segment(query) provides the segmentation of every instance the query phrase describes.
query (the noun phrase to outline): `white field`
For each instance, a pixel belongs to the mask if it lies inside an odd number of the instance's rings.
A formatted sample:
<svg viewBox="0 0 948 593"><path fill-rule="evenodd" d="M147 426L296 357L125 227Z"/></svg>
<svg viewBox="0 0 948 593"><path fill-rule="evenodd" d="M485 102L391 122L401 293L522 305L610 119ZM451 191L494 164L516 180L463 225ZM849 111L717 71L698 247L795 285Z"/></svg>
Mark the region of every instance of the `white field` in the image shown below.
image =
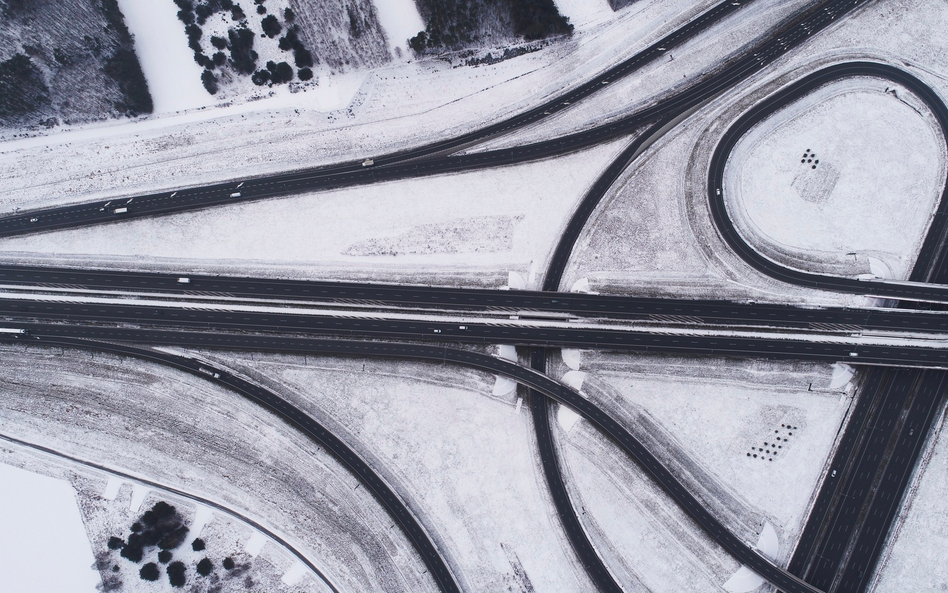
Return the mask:
<svg viewBox="0 0 948 593"><path fill-rule="evenodd" d="M91 593L100 582L99 574L93 569L94 559L76 502L75 492L68 482L0 463L0 522L3 526L3 534L0 538L0 571L3 580L2 589L9 592L54 593ZM51 541L55 541L55 570L50 570L49 559L44 551L48 551Z"/></svg>
<svg viewBox="0 0 948 593"><path fill-rule="evenodd" d="M0 433L193 494L228 507L264 525L306 555L341 590L435 591L435 587L413 547L398 529L391 529L391 518L350 472L320 447L255 404L204 380L159 366L86 352L4 347L0 379Z"/></svg>
<svg viewBox="0 0 948 593"><path fill-rule="evenodd" d="M438 544L463 578L464 591L587 591L592 587L562 532L539 465L529 410L517 406L517 392L492 396L493 376L452 366L376 360L204 352L200 355L230 361L231 366L264 382L327 425L382 471L385 478L398 485L412 509L419 513L441 538Z"/></svg>
<svg viewBox="0 0 948 593"><path fill-rule="evenodd" d="M198 212L1 240L0 249L9 254L40 254L60 261L66 255L92 264L139 268L146 257L149 265L177 270L237 268L267 274L281 266L280 273L306 277L366 277L409 280L426 271L426 281L467 283L504 282L510 269L528 276L532 263L544 268L562 226L589 185L621 147L615 142L565 157L501 169L394 182L216 208ZM439 281L436 271L444 272Z"/></svg>
<svg viewBox="0 0 948 593"><path fill-rule="evenodd" d="M582 369L587 373L583 391L644 441L685 484L708 504L717 517L746 542L754 543L765 522L774 526L780 540L777 562L785 562L799 533L852 398L852 384L832 388L833 366L637 356L584 352ZM560 432L559 441L568 463L570 485L586 512L587 527L625 583L639 583L652 592L715 591L734 573L738 564L700 531L631 461L583 420L566 433Z"/></svg>
<svg viewBox="0 0 948 593"><path fill-rule="evenodd" d="M772 116L749 132L737 145L727 166L724 185L729 210L741 233L757 249L785 265L820 272L851 275L870 272L869 257L882 261L895 279L907 279L945 182L945 142L933 114L905 89L883 80L852 79L826 86Z"/></svg>
<svg viewBox="0 0 948 593"><path fill-rule="evenodd" d="M944 417L940 422L936 421L935 437L920 461L921 471L916 473L914 481L906 491L906 501L903 505L903 514L894 525L878 568L867 590L873 593L898 593L909 590L920 593L934 593L948 590L948 568L944 561L944 551L948 545L948 501L944 495L948 486L948 440L944 432Z"/></svg>

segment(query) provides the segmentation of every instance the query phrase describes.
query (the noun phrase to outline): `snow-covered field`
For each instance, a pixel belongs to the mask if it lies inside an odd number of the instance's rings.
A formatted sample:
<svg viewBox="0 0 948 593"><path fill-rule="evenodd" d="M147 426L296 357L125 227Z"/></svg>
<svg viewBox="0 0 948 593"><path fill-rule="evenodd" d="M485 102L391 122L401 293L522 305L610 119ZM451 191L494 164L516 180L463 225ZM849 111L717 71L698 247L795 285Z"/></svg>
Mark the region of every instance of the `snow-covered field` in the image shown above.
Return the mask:
<svg viewBox="0 0 948 593"><path fill-rule="evenodd" d="M670 31L697 13L692 1L645 0L577 32L573 39L517 58L475 68L458 68L439 60L413 61L334 77L303 93L277 93L274 97L248 103L153 117L142 122L62 129L50 136L10 139L0 144L0 181L6 189L0 197L0 211L72 202L107 196L126 195L313 166L387 152L463 133L524 109L585 80L649 44L641 23L660 23L663 31Z"/></svg>
<svg viewBox="0 0 948 593"><path fill-rule="evenodd" d="M302 552L341 590L427 591L436 589L414 549L398 529L391 529L390 517L350 472L320 447L255 404L206 381L155 365L87 352L5 347L0 375L0 433L87 460L210 500L255 520Z"/></svg>
<svg viewBox="0 0 948 593"><path fill-rule="evenodd" d="M730 213L744 236L755 248L785 264L813 271L852 275L877 271L868 258L879 260L886 266L877 275L901 279L907 278L945 184L945 141L933 114L908 91L889 82L872 79L850 79L821 88L762 122L738 143L727 165L724 187Z"/></svg>
<svg viewBox="0 0 948 593"><path fill-rule="evenodd" d="M255 202L165 217L1 240L0 249L15 258L14 252L40 254L60 261L66 255L94 265L192 270L239 269L256 273L328 278L370 277L435 283L502 284L512 269L527 278L533 264L543 269L561 228L586 189L621 148L621 140L561 158L499 169L372 185L289 198Z"/></svg>
<svg viewBox="0 0 948 593"><path fill-rule="evenodd" d="M422 514L440 538L439 544L463 580L465 591L584 591L592 587L565 539L545 485L534 443L530 412L517 404L518 393L492 396L493 376L454 367L421 363L292 356L200 353L229 363L262 381L323 422L386 473L385 477L406 495L410 508Z"/></svg>
<svg viewBox="0 0 948 593"><path fill-rule="evenodd" d="M847 376L830 366L707 359L684 359L583 352L581 369L587 373L583 391L646 442L665 464L710 506L717 516L747 542L754 543L766 522L773 526L779 537L777 560L786 562L802 525L843 420L852 400L853 385L833 378ZM576 493L574 503L585 509L587 526L611 559L611 564L629 584L638 583L651 591L716 591L737 570L737 563L718 547L611 443L582 420L567 431L560 431L559 441L569 468L568 482Z"/></svg>

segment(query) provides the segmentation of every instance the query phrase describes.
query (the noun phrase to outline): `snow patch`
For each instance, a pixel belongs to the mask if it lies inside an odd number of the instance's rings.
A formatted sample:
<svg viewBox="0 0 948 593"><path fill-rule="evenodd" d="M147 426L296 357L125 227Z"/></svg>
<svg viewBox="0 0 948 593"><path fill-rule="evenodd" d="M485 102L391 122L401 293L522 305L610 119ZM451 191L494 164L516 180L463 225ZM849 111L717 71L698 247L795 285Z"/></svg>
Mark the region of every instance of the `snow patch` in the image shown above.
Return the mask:
<svg viewBox="0 0 948 593"><path fill-rule="evenodd" d="M93 569L94 559L77 504L74 490L66 481L52 478L7 465L0 465L0 523L3 527L3 535L0 539L0 573L3 577L2 590L7 591L73 593L86 593L94 591L101 582L98 572ZM44 569L44 560L36 556L37 551L48 549L50 535L55 536L55 570Z"/></svg>
<svg viewBox="0 0 948 593"><path fill-rule="evenodd" d="M570 288L570 292L585 293L590 293L590 287L588 278L584 277L576 281Z"/></svg>
<svg viewBox="0 0 948 593"><path fill-rule="evenodd" d="M123 484L122 480L114 476L109 476L107 484L102 496L103 499L108 500L114 500Z"/></svg>
<svg viewBox="0 0 948 593"><path fill-rule="evenodd" d="M249 540L244 545L244 551L252 557L257 557L263 549L268 539L260 532L255 531Z"/></svg>
<svg viewBox="0 0 948 593"><path fill-rule="evenodd" d="M565 348L561 350L561 357L563 361L567 366L569 368L574 371L579 370L581 363L581 358L582 354L580 350Z"/></svg>
<svg viewBox="0 0 948 593"><path fill-rule="evenodd" d="M499 345L497 355L501 359L513 362L517 362L518 358L517 359L516 347L511 345Z"/></svg>
<svg viewBox="0 0 948 593"><path fill-rule="evenodd" d="M413 0L375 0L379 22L385 32L390 49L395 56L401 55L407 58L412 57L407 44L407 40L425 29L424 23Z"/></svg>
<svg viewBox="0 0 948 593"><path fill-rule="evenodd" d="M129 510L137 513L140 509L151 489L147 486L140 484L134 484L132 496L129 505Z"/></svg>
<svg viewBox="0 0 948 593"><path fill-rule="evenodd" d="M565 374L561 380L564 384L581 393L581 389L586 377L586 373L581 371L571 370Z"/></svg>
<svg viewBox="0 0 948 593"><path fill-rule="evenodd" d="M526 290L526 283L522 276L518 273L511 270L508 274L508 279L507 288L514 290Z"/></svg>
<svg viewBox="0 0 948 593"><path fill-rule="evenodd" d="M217 103L201 84L202 69L195 62L186 37L183 24L176 18L177 6L170 0L118 0L119 7L125 17L125 21L134 38L135 48L152 97L155 113L165 113L197 108Z"/></svg>
<svg viewBox="0 0 948 593"><path fill-rule="evenodd" d="M516 389L517 385L516 381L505 376L501 376L497 375L494 386L492 390L492 395L497 396L502 396L510 394Z"/></svg>
<svg viewBox="0 0 948 593"><path fill-rule="evenodd" d="M281 576L281 581L288 586L294 586L298 584L308 572L307 566L298 560Z"/></svg>
<svg viewBox="0 0 948 593"><path fill-rule="evenodd" d="M829 389L842 389L848 384L854 375L854 369L849 365L841 363L837 363L833 365L833 372Z"/></svg>
<svg viewBox="0 0 948 593"><path fill-rule="evenodd" d="M580 415L571 409L563 405L558 405L557 412L557 421L563 430L568 433L581 418Z"/></svg>
<svg viewBox="0 0 948 593"><path fill-rule="evenodd" d="M597 24L608 20L612 18L614 14L611 8L606 0L554 0L554 3L561 14L569 19L570 23L574 25L577 29L583 29L591 25Z"/></svg>
<svg viewBox="0 0 948 593"><path fill-rule="evenodd" d="M197 507L195 517L190 527L190 534L195 537L200 536L206 525L212 520L214 513L211 508L202 505Z"/></svg>

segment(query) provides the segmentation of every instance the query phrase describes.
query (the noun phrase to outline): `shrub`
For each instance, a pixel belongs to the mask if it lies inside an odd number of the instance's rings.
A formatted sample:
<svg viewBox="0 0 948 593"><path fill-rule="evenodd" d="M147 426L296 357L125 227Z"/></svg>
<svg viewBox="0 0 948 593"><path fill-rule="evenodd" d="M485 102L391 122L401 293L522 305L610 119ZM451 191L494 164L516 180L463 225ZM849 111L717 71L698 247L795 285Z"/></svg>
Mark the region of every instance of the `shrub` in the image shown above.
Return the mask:
<svg viewBox="0 0 948 593"><path fill-rule="evenodd" d="M307 81L313 79L313 71L309 68L303 68L297 71L297 75L298 79L302 81Z"/></svg>
<svg viewBox="0 0 948 593"><path fill-rule="evenodd" d="M227 557L223 560L222 564L223 566L226 570L231 570L235 567L235 563L232 557Z"/></svg>
<svg viewBox="0 0 948 593"><path fill-rule="evenodd" d="M224 65L226 63L227 57L225 53L221 52L217 52L212 56L212 60L215 65L220 66Z"/></svg>
<svg viewBox="0 0 948 593"><path fill-rule="evenodd" d="M217 36L213 36L209 39L212 46L219 50L224 50L227 46L227 40L221 37Z"/></svg>
<svg viewBox="0 0 948 593"><path fill-rule="evenodd" d="M266 7L262 5L257 5L256 10L257 14L262 15L266 14L268 12L267 11Z"/></svg>
<svg viewBox="0 0 948 593"><path fill-rule="evenodd" d="M185 29L189 42L188 44L190 48L196 52L201 51L200 39L201 39L203 32L200 26L194 24L186 25Z"/></svg>
<svg viewBox="0 0 948 593"><path fill-rule="evenodd" d="M186 583L186 568L184 564L178 560L169 564L167 568L167 572L170 584L174 587L179 588L183 587Z"/></svg>
<svg viewBox="0 0 948 593"><path fill-rule="evenodd" d="M188 10L179 10L177 14L178 19L187 25L193 24L195 21L195 16L193 11Z"/></svg>
<svg viewBox="0 0 948 593"><path fill-rule="evenodd" d="M110 550L120 549L125 545L125 541L118 537L113 536L108 539L107 546Z"/></svg>
<svg viewBox="0 0 948 593"><path fill-rule="evenodd" d="M121 557L128 559L129 561L137 563L141 561L143 556L143 545L141 536L133 533L129 537L127 542L123 547L120 553Z"/></svg>
<svg viewBox="0 0 948 593"><path fill-rule="evenodd" d="M252 50L255 37L252 31L244 27L228 30L228 34L231 50L231 61L236 71L240 74L250 74L255 70L256 64L256 53Z"/></svg>
<svg viewBox="0 0 948 593"><path fill-rule="evenodd" d="M261 20L262 31L269 37L272 38L281 33L282 27L277 18L273 15L268 15ZM263 8L261 4L260 8Z"/></svg>
<svg viewBox="0 0 948 593"><path fill-rule="evenodd" d="M190 0L174 0L174 3L182 10L193 11L193 2Z"/></svg>
<svg viewBox="0 0 948 593"><path fill-rule="evenodd" d="M254 84L260 86L267 84L270 80L270 72L267 70L258 70L252 75L251 79Z"/></svg>
<svg viewBox="0 0 948 593"><path fill-rule="evenodd" d="M291 22L295 20L296 16L293 10L288 6L284 11L284 19L287 23Z"/></svg>
<svg viewBox="0 0 948 593"><path fill-rule="evenodd" d="M267 68L270 72L271 81L276 84L280 84L288 82L292 80L294 76L293 68L286 62L275 63L271 61L267 63Z"/></svg>
<svg viewBox="0 0 948 593"><path fill-rule="evenodd" d="M408 42L409 47L417 54L423 53L427 46L428 36L425 31L421 31L415 36L409 39Z"/></svg>
<svg viewBox="0 0 948 593"><path fill-rule="evenodd" d="M313 58L311 53L305 49L300 48L294 50L294 57L295 63L298 68L307 68L313 66Z"/></svg>
<svg viewBox="0 0 948 593"><path fill-rule="evenodd" d="M199 538L195 538L192 542L191 546L194 551L202 551L205 549L206 545L203 539Z"/></svg>
<svg viewBox="0 0 948 593"><path fill-rule="evenodd" d="M213 569L213 565L209 558L205 557L197 564L196 571L201 575L206 577L211 573Z"/></svg>
<svg viewBox="0 0 948 593"><path fill-rule="evenodd" d="M155 563L151 562L146 564L140 569L139 574L141 579L147 581L157 581L160 576L160 571L158 567Z"/></svg>
<svg viewBox="0 0 948 593"><path fill-rule="evenodd" d="M231 10L232 19L235 21L241 21L246 19L246 16L240 6L235 5Z"/></svg>
<svg viewBox="0 0 948 593"><path fill-rule="evenodd" d="M172 552L168 550L161 550L158 554L158 558L159 562L163 564L167 564L172 558Z"/></svg>
<svg viewBox="0 0 948 593"><path fill-rule="evenodd" d="M116 81L125 101L115 106L120 110L131 116L149 113L153 112L153 104L146 81L136 54L131 48L119 48L107 61L103 69L106 74Z"/></svg>

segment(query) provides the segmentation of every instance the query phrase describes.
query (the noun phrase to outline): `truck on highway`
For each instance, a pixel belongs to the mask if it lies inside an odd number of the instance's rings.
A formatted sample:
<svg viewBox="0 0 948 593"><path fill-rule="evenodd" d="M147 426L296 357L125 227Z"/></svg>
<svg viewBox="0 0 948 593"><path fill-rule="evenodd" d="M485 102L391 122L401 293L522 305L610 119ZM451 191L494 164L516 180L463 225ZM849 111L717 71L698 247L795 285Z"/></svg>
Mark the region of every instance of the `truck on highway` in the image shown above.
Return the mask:
<svg viewBox="0 0 948 593"><path fill-rule="evenodd" d="M113 214L123 214L128 212L128 208L126 207L118 207L120 208L116 208L113 210Z"/></svg>
<svg viewBox="0 0 948 593"><path fill-rule="evenodd" d="M0 328L0 334L20 336L29 334L29 330L25 329L11 328Z"/></svg>
<svg viewBox="0 0 948 593"><path fill-rule="evenodd" d="M237 198L241 197L241 192L234 192L229 195L230 198Z"/></svg>
<svg viewBox="0 0 948 593"><path fill-rule="evenodd" d="M203 367L199 367L198 370L202 373L207 375L210 376L215 379L219 379L220 378L220 374L218 373Z"/></svg>
<svg viewBox="0 0 948 593"><path fill-rule="evenodd" d="M360 164L364 167L366 167L374 165L374 160L370 158L367 158Z"/></svg>

